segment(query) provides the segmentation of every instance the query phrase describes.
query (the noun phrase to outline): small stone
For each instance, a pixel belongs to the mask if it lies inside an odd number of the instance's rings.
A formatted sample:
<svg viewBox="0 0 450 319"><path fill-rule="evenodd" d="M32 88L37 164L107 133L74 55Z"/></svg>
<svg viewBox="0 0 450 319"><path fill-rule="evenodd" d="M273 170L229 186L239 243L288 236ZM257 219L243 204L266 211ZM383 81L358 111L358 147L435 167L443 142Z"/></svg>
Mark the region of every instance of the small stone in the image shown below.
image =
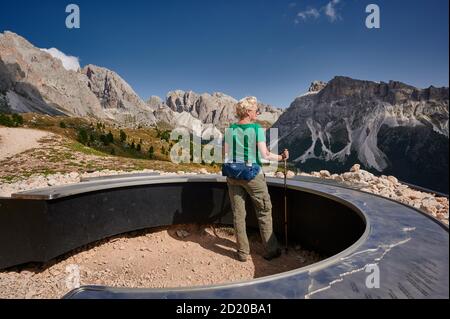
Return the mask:
<svg viewBox="0 0 450 319"><path fill-rule="evenodd" d="M436 207L422 203L421 207L419 208L422 210L430 214L435 217L436 217L437 210Z"/></svg>
<svg viewBox="0 0 450 319"><path fill-rule="evenodd" d="M284 173L282 172L277 172L275 176L275 177L280 178L284 178Z"/></svg>
<svg viewBox="0 0 450 319"><path fill-rule="evenodd" d="M340 176L346 181L348 181L352 179L353 175L352 173L348 172L345 173Z"/></svg>
<svg viewBox="0 0 450 319"><path fill-rule="evenodd" d="M330 178L331 176L330 172L326 170L322 170L319 172L320 176L320 177L325 178Z"/></svg>
<svg viewBox="0 0 450 319"><path fill-rule="evenodd" d="M387 179L393 183L395 185L399 183L398 179L396 177L392 176L388 176L388 177Z"/></svg>
<svg viewBox="0 0 450 319"><path fill-rule="evenodd" d="M58 184L57 180L56 180L53 178L52 178L48 180L48 186L56 186Z"/></svg>
<svg viewBox="0 0 450 319"><path fill-rule="evenodd" d="M319 177L320 179L321 175L319 172L313 172L310 174L314 177Z"/></svg>
<svg viewBox="0 0 450 319"><path fill-rule="evenodd" d="M360 164L355 164L355 166L354 164L350 170L350 172L359 172L360 170L360 166L361 168Z"/></svg>
<svg viewBox="0 0 450 319"><path fill-rule="evenodd" d="M191 235L190 234L190 233L184 230L178 230L177 229L176 234L178 237L183 239Z"/></svg>

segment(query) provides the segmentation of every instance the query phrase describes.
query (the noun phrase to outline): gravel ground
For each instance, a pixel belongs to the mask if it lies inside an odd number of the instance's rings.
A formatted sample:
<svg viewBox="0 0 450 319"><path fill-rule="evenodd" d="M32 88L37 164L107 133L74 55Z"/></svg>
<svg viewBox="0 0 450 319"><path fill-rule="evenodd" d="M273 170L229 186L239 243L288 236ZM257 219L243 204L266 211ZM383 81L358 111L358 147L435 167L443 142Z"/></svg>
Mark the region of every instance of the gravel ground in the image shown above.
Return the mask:
<svg viewBox="0 0 450 319"><path fill-rule="evenodd" d="M39 140L46 138L52 135L52 134L42 131L29 129L13 128L6 128L0 127L0 161L4 160L17 154L19 154L28 150L38 148L40 145Z"/></svg>
<svg viewBox="0 0 450 319"><path fill-rule="evenodd" d="M47 299L60 298L79 285L104 285L114 287L141 288L166 288L202 286L245 281L296 269L319 261L323 258L316 253L303 250L299 246L293 247L279 258L268 262L262 258L263 250L259 235L254 229L248 232L252 253L251 258L245 263L237 261L234 254L236 247L233 229L228 227L218 227L194 225L181 225L136 232L104 240L77 250L45 265L28 265L0 272L0 298L15 299L19 298L36 299Z"/></svg>

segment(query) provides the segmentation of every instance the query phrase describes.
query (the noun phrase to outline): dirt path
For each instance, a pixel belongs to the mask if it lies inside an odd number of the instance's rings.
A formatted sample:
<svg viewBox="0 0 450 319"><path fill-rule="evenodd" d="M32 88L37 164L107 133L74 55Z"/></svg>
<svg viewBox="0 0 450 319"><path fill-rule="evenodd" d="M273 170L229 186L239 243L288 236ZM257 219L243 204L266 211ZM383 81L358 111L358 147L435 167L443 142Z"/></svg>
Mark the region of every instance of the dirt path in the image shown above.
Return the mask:
<svg viewBox="0 0 450 319"><path fill-rule="evenodd" d="M16 128L4 128L0 127L0 161L11 157L17 154L19 154L31 149L38 148L40 139L50 136L50 133L45 132L37 130Z"/></svg>

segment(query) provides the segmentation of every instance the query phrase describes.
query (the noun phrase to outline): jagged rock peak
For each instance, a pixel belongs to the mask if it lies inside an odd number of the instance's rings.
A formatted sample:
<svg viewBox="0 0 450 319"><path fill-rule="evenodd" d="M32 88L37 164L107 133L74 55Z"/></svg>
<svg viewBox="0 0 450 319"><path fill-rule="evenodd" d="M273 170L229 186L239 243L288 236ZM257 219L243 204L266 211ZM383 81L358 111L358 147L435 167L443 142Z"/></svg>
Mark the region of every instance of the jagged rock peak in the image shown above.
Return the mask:
<svg viewBox="0 0 450 319"><path fill-rule="evenodd" d="M308 90L308 93L315 93L319 92L324 88L326 87L327 83L328 82L318 81L313 81L310 86Z"/></svg>
<svg viewBox="0 0 450 319"><path fill-rule="evenodd" d="M166 106L163 101L159 96L151 96L146 103L152 110L157 110L161 108L166 107Z"/></svg>

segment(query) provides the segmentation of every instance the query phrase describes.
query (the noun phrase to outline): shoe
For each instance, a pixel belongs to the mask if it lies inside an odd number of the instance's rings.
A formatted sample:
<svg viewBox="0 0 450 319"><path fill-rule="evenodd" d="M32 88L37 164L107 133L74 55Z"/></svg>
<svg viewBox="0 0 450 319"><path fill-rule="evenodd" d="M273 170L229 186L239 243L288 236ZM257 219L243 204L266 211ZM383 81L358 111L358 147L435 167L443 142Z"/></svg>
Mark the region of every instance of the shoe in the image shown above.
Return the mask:
<svg viewBox="0 0 450 319"><path fill-rule="evenodd" d="M269 261L270 261L281 256L282 252L280 248L279 248L273 252L267 254L263 256L263 258Z"/></svg>
<svg viewBox="0 0 450 319"><path fill-rule="evenodd" d="M246 262L248 258L248 255L238 252L236 254L237 258L236 256L237 260L238 260L242 262Z"/></svg>

